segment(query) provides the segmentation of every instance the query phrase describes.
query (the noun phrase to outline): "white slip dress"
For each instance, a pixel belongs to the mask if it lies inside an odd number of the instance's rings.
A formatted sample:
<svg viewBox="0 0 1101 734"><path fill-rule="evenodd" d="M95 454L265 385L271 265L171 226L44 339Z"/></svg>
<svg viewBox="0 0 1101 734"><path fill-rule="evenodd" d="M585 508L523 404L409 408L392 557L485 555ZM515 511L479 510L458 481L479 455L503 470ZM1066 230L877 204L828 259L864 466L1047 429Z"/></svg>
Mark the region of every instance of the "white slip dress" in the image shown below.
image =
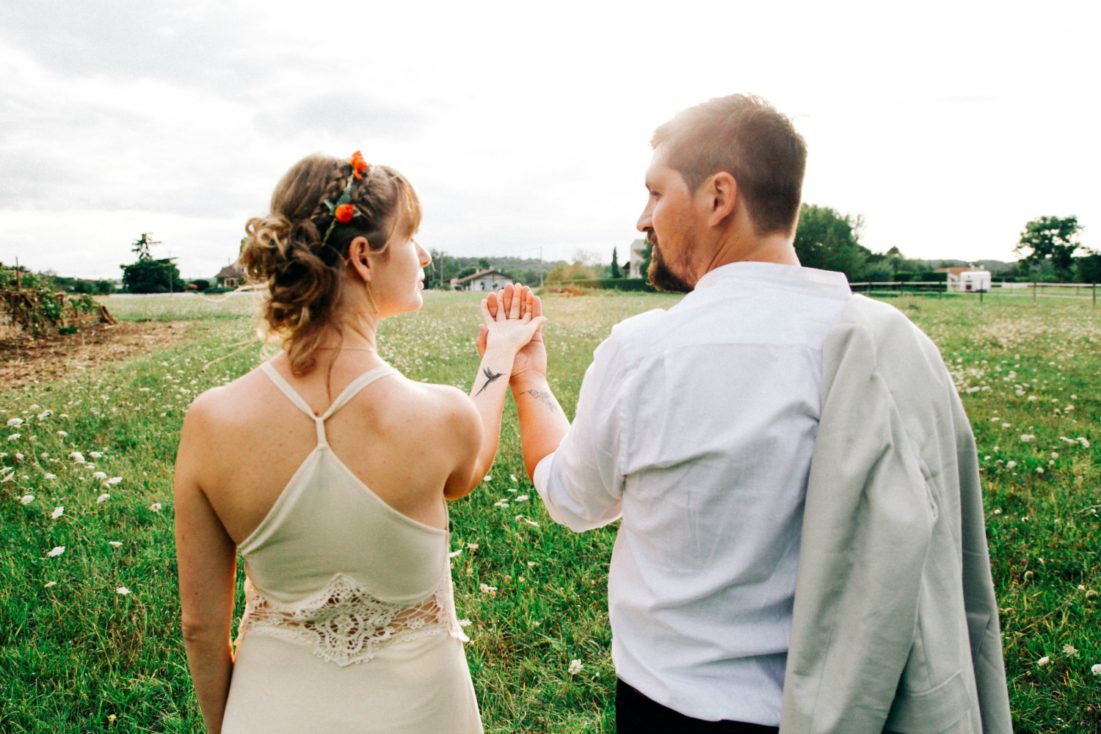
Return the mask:
<svg viewBox="0 0 1101 734"><path fill-rule="evenodd" d="M450 574L448 532L413 520L382 501L333 453L326 440L325 421L370 383L397 371L385 364L354 379L320 418L269 363L261 368L290 401L316 422L317 446L302 463L258 527L238 546L246 571L246 607L238 631L234 668L222 729L225 734L298 732L429 733L480 734L483 730L462 642L467 641L456 620Z"/></svg>

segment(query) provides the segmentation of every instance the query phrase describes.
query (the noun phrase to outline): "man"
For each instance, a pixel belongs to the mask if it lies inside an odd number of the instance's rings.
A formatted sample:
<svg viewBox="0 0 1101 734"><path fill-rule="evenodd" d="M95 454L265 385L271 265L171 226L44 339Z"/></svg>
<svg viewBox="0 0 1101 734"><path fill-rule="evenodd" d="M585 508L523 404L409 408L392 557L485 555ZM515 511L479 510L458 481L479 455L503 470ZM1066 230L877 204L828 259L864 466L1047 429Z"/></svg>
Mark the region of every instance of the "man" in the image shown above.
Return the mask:
<svg viewBox="0 0 1101 734"><path fill-rule="evenodd" d="M856 340L835 334L836 323L850 324L853 298L843 274L800 268L793 245L805 163L805 144L787 119L760 99L735 94L686 110L654 132L653 158L646 175L648 200L637 225L653 245L649 278L661 289L688 293L676 306L626 319L596 351L582 385L572 427L550 392L542 343L531 344L518 358L511 382L520 417L525 464L552 518L580 532L621 519L609 573L609 612L617 677L618 731L777 731L877 731L892 723L895 687L922 676L904 676L916 621L901 614L902 630L876 628L874 611L859 607L875 641L904 639L874 661L875 686L858 675L865 649L839 650L829 642L833 627L818 629L815 617L821 610L846 642L854 642L849 628L831 579L801 574L805 496L815 459L815 506L829 507L832 492L858 517L866 478L880 477L873 460L854 477L829 469L846 463L837 443L863 440L859 428L840 407L831 411L831 453L816 461L824 398L838 379L838 401L860 401L840 364ZM812 522L816 573L837 575L837 588L876 593L845 559L866 559L888 579L892 549L867 543L863 528L824 512ZM970 656L953 713L969 727L979 716ZM892 474L878 494L888 495L909 476ZM920 562L901 568L918 579L905 587L923 587ZM924 534L908 536L910 556L920 556ZM932 523L927 502L914 523L923 530ZM808 600L795 614L797 576ZM915 599L896 598L894 608L917 608ZM994 701L992 719L1008 714L1008 706ZM798 655L799 670L790 672L789 650ZM994 598L989 587L983 599L988 612ZM894 507L889 496L874 506ZM908 529L905 518L892 532Z"/></svg>

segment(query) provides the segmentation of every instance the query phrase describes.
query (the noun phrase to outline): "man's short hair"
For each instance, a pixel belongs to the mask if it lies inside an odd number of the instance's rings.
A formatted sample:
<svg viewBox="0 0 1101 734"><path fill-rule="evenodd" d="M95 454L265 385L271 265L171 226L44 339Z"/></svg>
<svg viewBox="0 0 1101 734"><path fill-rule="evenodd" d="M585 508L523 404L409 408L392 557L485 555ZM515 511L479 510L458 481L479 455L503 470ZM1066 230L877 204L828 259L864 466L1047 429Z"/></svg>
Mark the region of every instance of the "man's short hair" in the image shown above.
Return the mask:
<svg viewBox="0 0 1101 734"><path fill-rule="evenodd" d="M798 216L806 157L806 144L788 119L759 97L738 94L713 99L681 112L654 132L651 142L653 148L664 147L665 158L669 167L680 172L690 190L694 192L710 176L721 171L729 172L736 181L757 235L792 231Z"/></svg>

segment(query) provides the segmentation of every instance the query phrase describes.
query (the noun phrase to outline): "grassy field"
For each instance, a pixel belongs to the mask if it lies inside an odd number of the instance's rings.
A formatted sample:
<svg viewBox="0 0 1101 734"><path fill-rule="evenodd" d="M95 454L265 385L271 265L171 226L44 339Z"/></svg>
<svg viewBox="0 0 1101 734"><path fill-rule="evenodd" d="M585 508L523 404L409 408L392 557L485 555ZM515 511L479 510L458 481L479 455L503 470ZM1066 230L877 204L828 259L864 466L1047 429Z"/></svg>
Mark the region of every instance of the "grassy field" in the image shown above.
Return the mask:
<svg viewBox="0 0 1101 734"><path fill-rule="evenodd" d="M255 296L108 298L110 310L125 320L192 320L189 340L154 354L54 383L0 394L0 556L0 732L192 732L202 730L178 630L171 487L172 465L182 414L196 394L250 370L262 356L251 317ZM1101 732L1101 677L1090 669L1101 662L1101 460L1101 310L1084 302L903 298L892 301L937 341L963 397L978 439L986 496L986 510L1015 722L1019 732ZM508 408L498 460L482 488L452 507L456 604L472 641L466 649L488 732L612 732L612 671L605 604L606 570L615 528L575 536L550 522L522 471L514 413ZM412 378L468 387L478 362L471 345L477 321L476 295L429 292L423 312L387 321L379 343L386 359ZM676 299L658 294L547 299L554 388L570 414L592 350L618 320L644 309L670 306Z"/></svg>

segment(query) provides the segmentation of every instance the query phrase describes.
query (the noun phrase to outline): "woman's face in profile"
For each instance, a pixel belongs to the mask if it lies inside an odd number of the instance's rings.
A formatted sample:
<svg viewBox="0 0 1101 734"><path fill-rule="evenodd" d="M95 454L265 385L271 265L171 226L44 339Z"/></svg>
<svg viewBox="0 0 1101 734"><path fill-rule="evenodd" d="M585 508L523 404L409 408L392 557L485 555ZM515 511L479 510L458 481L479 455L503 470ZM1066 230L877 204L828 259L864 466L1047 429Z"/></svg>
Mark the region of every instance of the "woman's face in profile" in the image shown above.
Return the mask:
<svg viewBox="0 0 1101 734"><path fill-rule="evenodd" d="M402 237L392 242L385 255L377 259L377 269L374 273L371 282L372 296L380 312L380 316L387 316L419 310L423 304L424 268L432 262L429 253L412 237Z"/></svg>

